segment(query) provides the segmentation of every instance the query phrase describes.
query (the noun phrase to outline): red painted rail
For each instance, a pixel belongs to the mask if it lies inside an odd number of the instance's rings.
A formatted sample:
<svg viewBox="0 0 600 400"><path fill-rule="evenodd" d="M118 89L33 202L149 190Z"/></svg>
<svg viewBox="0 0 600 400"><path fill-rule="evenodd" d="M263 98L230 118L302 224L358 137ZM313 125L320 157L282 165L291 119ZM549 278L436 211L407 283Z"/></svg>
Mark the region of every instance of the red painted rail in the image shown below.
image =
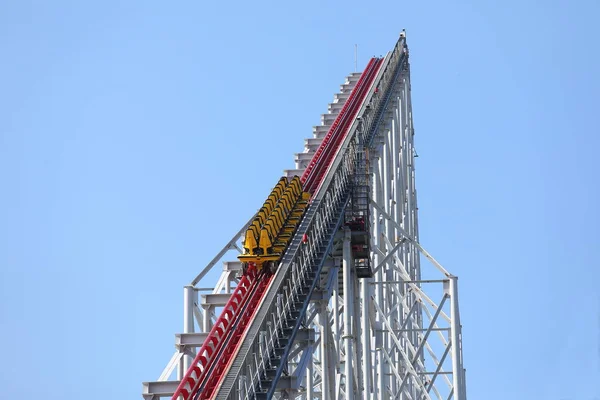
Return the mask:
<svg viewBox="0 0 600 400"><path fill-rule="evenodd" d="M349 129L353 122L381 65L383 59L372 58L365 69L351 93L310 162L301 178L303 185L303 189L309 193L314 194L320 185L326 172L334 158Z"/></svg>
<svg viewBox="0 0 600 400"><path fill-rule="evenodd" d="M240 339L244 336L247 326L253 319L255 314L258 310L258 306L268 286L274 275L267 275L257 281L258 286L247 306L244 309L243 313L240 317L238 325L236 324L230 340L228 341L227 346L222 356L218 358L216 367L211 375L207 384L203 389L197 400L206 400L210 399L214 391L219 385L234 359L235 354L237 354L240 343Z"/></svg>
<svg viewBox="0 0 600 400"><path fill-rule="evenodd" d="M248 271L241 279L224 308L221 314L212 328L193 361L189 369L181 381L171 400L177 400L181 397L185 400L191 399L192 395L196 393L201 383L205 380L209 365L219 353L224 343L224 339L230 331L237 316L238 311L243 308L250 298L251 290L257 279L258 275L256 268L250 267Z"/></svg>
<svg viewBox="0 0 600 400"><path fill-rule="evenodd" d="M331 138L335 136L335 134L339 132L340 124L345 122L347 112L356 97L356 94L360 88L365 78L365 74L363 72L344 105L328 131L303 174L301 178L302 183L305 183L321 160L321 156L330 142ZM371 59L366 67L365 71L369 70L375 59ZM304 189L307 189L305 185Z"/></svg>

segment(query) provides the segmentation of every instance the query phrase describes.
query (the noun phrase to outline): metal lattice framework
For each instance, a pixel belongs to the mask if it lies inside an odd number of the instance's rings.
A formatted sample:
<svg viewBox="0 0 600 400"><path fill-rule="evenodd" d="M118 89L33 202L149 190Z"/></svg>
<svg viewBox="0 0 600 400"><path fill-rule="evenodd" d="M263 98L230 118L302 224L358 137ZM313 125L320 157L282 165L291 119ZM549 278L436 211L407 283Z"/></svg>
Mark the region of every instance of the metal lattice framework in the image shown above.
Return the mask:
<svg viewBox="0 0 600 400"><path fill-rule="evenodd" d="M404 32L393 50L382 60L364 101L297 230L241 342L235 350L236 355L214 395L216 399L265 399L270 398L317 399L467 399L462 357L457 278L445 270L419 243L414 161L415 157L408 52ZM158 380L144 383L143 397L149 400L172 396L233 288L240 282L240 262L224 261L220 279L210 292L197 286L205 275L230 255L241 253L241 239L250 220L184 290L184 332L176 335L176 351ZM357 81L357 74L352 74L323 119L323 127L315 127L315 138L307 140L305 152L297 155L296 169L288 172L290 176L302 171L327 127ZM357 233L347 227L348 216L358 213L366 218L366 256L356 256ZM174 373L177 380L169 380Z"/></svg>

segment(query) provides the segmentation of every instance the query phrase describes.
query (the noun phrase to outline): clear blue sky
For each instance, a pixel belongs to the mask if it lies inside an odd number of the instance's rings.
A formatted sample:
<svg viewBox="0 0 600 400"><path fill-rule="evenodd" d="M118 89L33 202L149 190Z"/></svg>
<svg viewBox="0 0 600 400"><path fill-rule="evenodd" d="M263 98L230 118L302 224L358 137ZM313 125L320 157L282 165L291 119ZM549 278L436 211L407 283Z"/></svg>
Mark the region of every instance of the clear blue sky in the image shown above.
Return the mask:
<svg viewBox="0 0 600 400"><path fill-rule="evenodd" d="M422 244L459 278L469 399L591 400L600 398L600 276L597 259L600 193L598 175L600 66L598 24L600 9L598 1L445 1L324 2L310 0L301 2L5 1L0 4L0 340L2 398L55 400L140 398L142 380L155 380L173 352L174 333L181 331L182 289L254 212L308 137L346 76L354 67L354 43L359 45L359 66L391 49L401 29L406 27L411 55L414 119L418 154L417 172Z"/></svg>

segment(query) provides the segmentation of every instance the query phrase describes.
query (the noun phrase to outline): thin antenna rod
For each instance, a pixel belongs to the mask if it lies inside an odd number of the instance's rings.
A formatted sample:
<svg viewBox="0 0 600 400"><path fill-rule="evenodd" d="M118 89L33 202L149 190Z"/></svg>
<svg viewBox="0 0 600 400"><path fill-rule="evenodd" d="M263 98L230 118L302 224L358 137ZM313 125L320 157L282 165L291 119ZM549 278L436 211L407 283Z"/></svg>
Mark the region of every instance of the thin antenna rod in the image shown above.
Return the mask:
<svg viewBox="0 0 600 400"><path fill-rule="evenodd" d="M355 67L354 72L357 72L357 49L358 45L356 43L355 46Z"/></svg>

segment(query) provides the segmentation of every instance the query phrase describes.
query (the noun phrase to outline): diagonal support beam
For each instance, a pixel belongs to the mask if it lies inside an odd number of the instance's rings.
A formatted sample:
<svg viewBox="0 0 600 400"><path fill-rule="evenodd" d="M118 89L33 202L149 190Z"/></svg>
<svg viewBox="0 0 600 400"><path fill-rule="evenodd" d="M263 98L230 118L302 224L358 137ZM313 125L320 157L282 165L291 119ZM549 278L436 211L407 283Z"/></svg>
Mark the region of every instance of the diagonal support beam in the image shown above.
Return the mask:
<svg viewBox="0 0 600 400"><path fill-rule="evenodd" d="M436 268L446 276L449 277L453 276L438 262L433 257L429 252L428 252L410 235L383 209L375 202L371 198L370 202L393 226L397 228L400 233L416 247L427 259L431 261Z"/></svg>
<svg viewBox="0 0 600 400"><path fill-rule="evenodd" d="M415 352L413 356L412 360L410 360L410 365L414 367L416 363L419 358L419 355L429 336L432 331L433 327L436 326L436 322L438 317L439 316L444 304L448 297L447 295L444 295L436 312L433 318L430 323L425 335L421 340L421 342ZM400 389L402 389L408 379L408 371L404 377L400 386Z"/></svg>

